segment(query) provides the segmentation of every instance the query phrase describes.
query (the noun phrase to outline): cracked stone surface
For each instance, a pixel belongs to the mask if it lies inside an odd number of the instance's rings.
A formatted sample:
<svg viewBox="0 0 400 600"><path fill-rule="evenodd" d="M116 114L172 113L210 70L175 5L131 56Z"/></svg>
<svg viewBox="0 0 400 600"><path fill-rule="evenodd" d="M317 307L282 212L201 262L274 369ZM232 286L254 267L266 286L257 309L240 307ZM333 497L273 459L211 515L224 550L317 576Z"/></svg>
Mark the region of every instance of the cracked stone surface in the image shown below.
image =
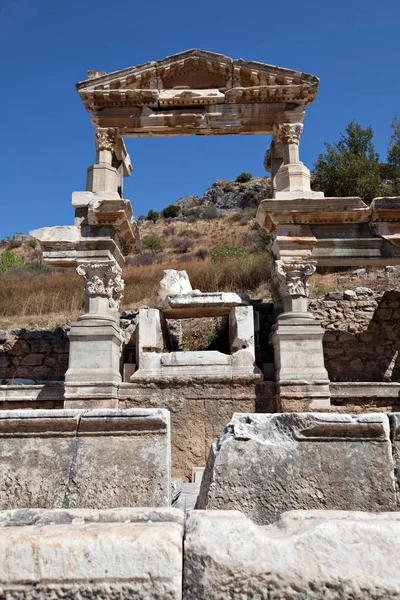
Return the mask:
<svg viewBox="0 0 400 600"><path fill-rule="evenodd" d="M346 415L321 413L249 414L235 413L218 441L211 449L201 487L197 509L239 509L258 524L272 524L283 512L293 509L326 509L383 511L396 510L396 496L393 459L388 417L382 414Z"/></svg>
<svg viewBox="0 0 400 600"><path fill-rule="evenodd" d="M2 452L0 458L0 509L33 508L113 508L129 506L168 506L170 502L170 429L169 412L161 409L109 409L105 410L25 410L3 411L0 416L0 435Z"/></svg>
<svg viewBox="0 0 400 600"><path fill-rule="evenodd" d="M185 530L184 587L183 599L236 600L247 598L290 600L381 600L400 599L400 513L373 514L354 512L332 511L297 511L284 514L276 524L265 527L259 527L238 511L212 511L192 511L187 518Z"/></svg>

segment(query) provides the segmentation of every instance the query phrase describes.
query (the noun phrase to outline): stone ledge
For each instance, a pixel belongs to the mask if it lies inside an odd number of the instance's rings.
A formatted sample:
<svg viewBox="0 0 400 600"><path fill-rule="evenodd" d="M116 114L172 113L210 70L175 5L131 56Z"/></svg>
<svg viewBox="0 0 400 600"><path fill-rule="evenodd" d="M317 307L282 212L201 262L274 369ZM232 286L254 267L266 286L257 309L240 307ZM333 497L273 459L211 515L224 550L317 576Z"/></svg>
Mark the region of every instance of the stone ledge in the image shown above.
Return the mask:
<svg viewBox="0 0 400 600"><path fill-rule="evenodd" d="M166 598L173 600L181 600L182 565L183 513L175 509L147 509L97 510L59 510L12 511L0 514L0 583L3 594L9 598L27 599L94 597L99 599L116 598L126 599L135 597L145 600Z"/></svg>
<svg viewBox="0 0 400 600"><path fill-rule="evenodd" d="M186 521L185 534L184 578L184 599L195 599L219 600L223 598L275 598L297 600L319 600L345 598L357 600L385 600L389 598L400 598L400 513L386 513L376 515L371 513L326 511L298 511L285 513L278 522L268 527L259 527L237 511L208 511L191 511Z"/></svg>

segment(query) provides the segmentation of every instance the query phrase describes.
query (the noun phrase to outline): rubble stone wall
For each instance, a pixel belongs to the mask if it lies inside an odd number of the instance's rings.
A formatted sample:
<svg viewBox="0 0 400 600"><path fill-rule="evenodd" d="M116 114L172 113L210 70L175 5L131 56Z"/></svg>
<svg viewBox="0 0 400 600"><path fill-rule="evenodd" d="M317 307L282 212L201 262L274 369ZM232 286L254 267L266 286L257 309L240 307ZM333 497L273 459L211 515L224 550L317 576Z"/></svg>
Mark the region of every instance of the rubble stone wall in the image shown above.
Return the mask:
<svg viewBox="0 0 400 600"><path fill-rule="evenodd" d="M28 330L24 329L8 331L4 330L0 331L0 380L17 380L22 379L35 381L63 380L68 366L69 348L69 342L65 330L57 327L54 331L40 330Z"/></svg>
<svg viewBox="0 0 400 600"><path fill-rule="evenodd" d="M311 299L310 310L321 322L326 331L324 337L324 350L325 364L331 381L342 382L347 381L400 382L400 356L398 352L400 345L400 291L387 291L383 293L377 293L367 288L358 288L355 292L351 291L327 293L323 299Z"/></svg>

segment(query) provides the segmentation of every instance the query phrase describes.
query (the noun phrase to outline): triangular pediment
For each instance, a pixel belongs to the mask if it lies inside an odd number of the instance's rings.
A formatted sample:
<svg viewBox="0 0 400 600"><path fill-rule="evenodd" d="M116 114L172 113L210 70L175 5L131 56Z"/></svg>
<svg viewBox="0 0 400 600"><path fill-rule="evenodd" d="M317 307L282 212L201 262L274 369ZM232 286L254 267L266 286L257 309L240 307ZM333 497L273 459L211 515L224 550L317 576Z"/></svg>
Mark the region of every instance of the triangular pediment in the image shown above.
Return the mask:
<svg viewBox="0 0 400 600"><path fill-rule="evenodd" d="M262 63L230 58L221 54L196 49L192 49L168 57L159 61L151 62L110 73L88 71L89 78L77 84L77 88L84 101L87 92L106 92L117 96L119 92L148 91L146 98L150 100L159 96L158 92L169 90L217 90L222 93L235 88L247 89L271 87L288 87L306 88L316 90L319 81L317 77L304 73Z"/></svg>

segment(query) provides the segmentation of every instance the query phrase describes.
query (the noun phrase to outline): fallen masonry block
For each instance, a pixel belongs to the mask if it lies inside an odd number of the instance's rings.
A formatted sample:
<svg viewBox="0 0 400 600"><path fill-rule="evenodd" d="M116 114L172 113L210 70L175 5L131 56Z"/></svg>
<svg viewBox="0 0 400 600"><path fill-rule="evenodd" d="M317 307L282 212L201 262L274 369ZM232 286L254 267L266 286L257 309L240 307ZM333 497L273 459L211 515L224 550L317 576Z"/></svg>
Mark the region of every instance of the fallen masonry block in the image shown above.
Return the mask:
<svg viewBox="0 0 400 600"><path fill-rule="evenodd" d="M396 510L396 497L392 451L389 433L389 420L386 415L378 414L348 415L316 413L250 414L235 413L218 441L211 449L201 486L197 507L201 509L239 509L256 523L267 524L275 522L281 513L294 509L327 509L381 511Z"/></svg>
<svg viewBox="0 0 400 600"><path fill-rule="evenodd" d="M2 411L0 415L0 480L0 510L18 508L112 508L130 506L170 506L170 430L169 411L160 409L127 409L75 410L24 410Z"/></svg>
<svg viewBox="0 0 400 600"><path fill-rule="evenodd" d="M0 584L2 597L23 599L60 598L96 598L100 600L112 598L136 598L140 600L180 600L182 583L182 559L183 513L176 509L129 509L108 510L14 510L0 513Z"/></svg>
<svg viewBox="0 0 400 600"><path fill-rule="evenodd" d="M215 600L240 600L244 598L270 598L293 600L335 600L340 599L365 600L381 600L400 598L400 513L371 514L356 512L322 511L295 511L284 514L276 524L266 527L259 527L238 511L192 511L187 518L185 529L184 572L183 595L184 600L200 599Z"/></svg>

